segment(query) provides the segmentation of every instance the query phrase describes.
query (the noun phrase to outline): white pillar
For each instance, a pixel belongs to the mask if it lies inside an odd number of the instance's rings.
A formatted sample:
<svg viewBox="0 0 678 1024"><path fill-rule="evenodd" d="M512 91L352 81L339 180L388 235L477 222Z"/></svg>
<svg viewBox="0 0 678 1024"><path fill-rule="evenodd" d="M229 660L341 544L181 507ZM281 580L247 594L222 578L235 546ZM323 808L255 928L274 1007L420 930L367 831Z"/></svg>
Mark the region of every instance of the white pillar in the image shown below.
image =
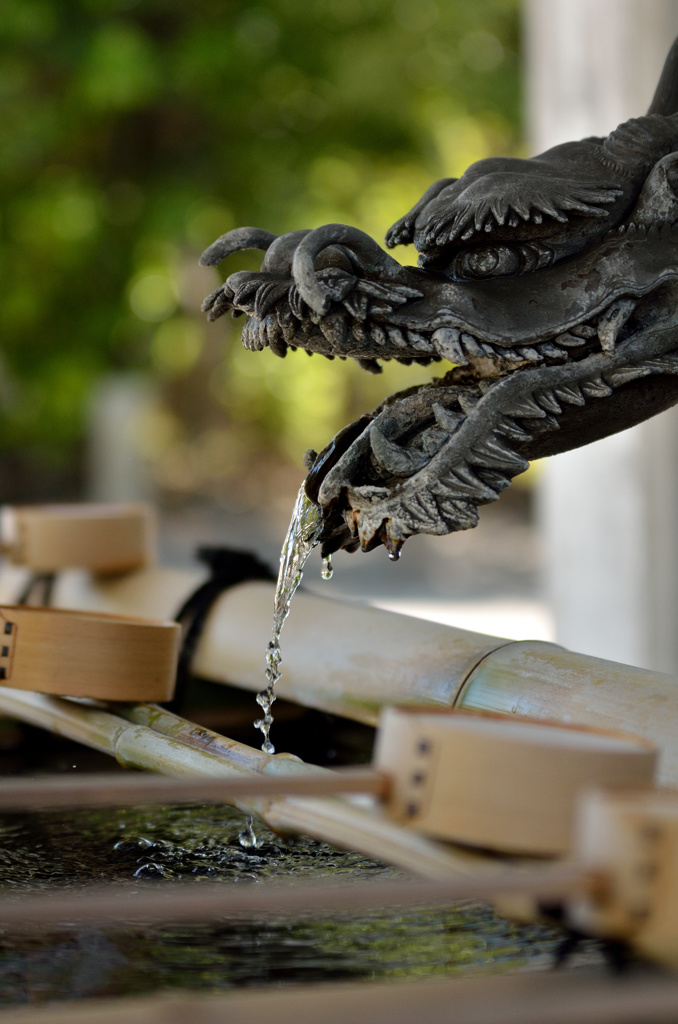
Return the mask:
<svg viewBox="0 0 678 1024"><path fill-rule="evenodd" d="M148 429L149 414L157 404L156 390L152 382L144 376L132 373L112 373L102 378L91 395L88 412L87 435L87 473L86 488L88 500L110 502L153 501L155 490L144 454L144 431Z"/></svg>
<svg viewBox="0 0 678 1024"><path fill-rule="evenodd" d="M671 673L678 672L678 411L674 409L641 426L547 461L540 487L540 511L545 536L547 588L553 605L559 642L581 652ZM678 32L678 1L664 0L525 0L528 124L531 137L530 148L535 153L565 140L606 134L623 121L647 111L668 49Z"/></svg>

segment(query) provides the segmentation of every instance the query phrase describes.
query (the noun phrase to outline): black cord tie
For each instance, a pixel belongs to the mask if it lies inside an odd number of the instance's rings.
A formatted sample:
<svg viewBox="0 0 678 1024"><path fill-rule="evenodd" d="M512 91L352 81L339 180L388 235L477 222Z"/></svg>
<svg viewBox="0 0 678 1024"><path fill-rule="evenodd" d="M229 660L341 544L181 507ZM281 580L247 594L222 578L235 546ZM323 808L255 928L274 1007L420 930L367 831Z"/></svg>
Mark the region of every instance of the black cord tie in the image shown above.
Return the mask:
<svg viewBox="0 0 678 1024"><path fill-rule="evenodd" d="M49 607L51 603L56 576L56 572L32 572L28 580L15 600L16 605L29 605Z"/></svg>
<svg viewBox="0 0 678 1024"><path fill-rule="evenodd" d="M244 582L259 580L274 582L276 578L269 567L254 554L222 547L206 546L196 550L196 558L210 568L210 576L183 603L174 618L183 628L182 641L178 661L175 697L169 706L176 709L183 699L187 684L191 677L191 664L211 608L220 595L232 587Z"/></svg>

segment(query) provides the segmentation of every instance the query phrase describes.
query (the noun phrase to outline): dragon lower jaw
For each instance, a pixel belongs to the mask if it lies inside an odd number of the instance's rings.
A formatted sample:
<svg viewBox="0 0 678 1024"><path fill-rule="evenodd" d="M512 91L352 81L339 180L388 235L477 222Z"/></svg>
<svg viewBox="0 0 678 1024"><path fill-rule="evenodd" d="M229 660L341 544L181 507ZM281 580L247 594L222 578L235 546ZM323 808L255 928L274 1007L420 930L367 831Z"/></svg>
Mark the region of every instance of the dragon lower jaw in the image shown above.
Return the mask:
<svg viewBox="0 0 678 1024"><path fill-rule="evenodd" d="M611 308L605 322L617 324L601 348L599 327L593 336L583 328L576 337L589 334L564 360L519 368L495 377L479 377L466 368L458 368L423 387L389 398L371 415L344 431L315 461L307 479L307 493L324 508L323 553L339 548L371 550L382 543L396 559L406 538L417 533L442 534L475 527L481 505L493 501L532 460L580 446L642 421L678 401L678 316L670 315L645 327L630 315L623 326Z"/></svg>

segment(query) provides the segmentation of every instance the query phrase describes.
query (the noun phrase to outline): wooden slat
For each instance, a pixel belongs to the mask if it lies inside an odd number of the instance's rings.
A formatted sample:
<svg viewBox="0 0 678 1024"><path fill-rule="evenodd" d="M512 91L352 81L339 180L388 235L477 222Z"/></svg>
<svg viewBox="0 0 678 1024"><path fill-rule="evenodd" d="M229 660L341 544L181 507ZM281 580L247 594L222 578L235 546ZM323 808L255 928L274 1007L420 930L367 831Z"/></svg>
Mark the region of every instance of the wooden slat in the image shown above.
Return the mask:
<svg viewBox="0 0 678 1024"><path fill-rule="evenodd" d="M300 915L306 913L344 913L391 907L448 904L470 899L491 900L513 895L529 895L536 899L553 900L584 893L592 883L576 866L560 865L528 869L506 868L490 876L479 875L447 882L389 881L350 882L337 885L318 883L292 884L270 883L244 888L225 883L168 883L149 890L137 884L104 884L75 888L44 890L37 894L0 898L0 927L7 930L41 928L67 923L129 924L191 921L205 922L240 916Z"/></svg>
<svg viewBox="0 0 678 1024"><path fill-rule="evenodd" d="M210 994L175 992L137 998L93 1000L0 1010L0 1024L186 1024L249 1024L266 1020L279 1024L367 1024L411 1024L414 1020L431 1024L612 1024L674 1024L677 1018L678 980L666 977L612 978L599 972L578 972L428 980L321 984L289 988L275 986L262 990L235 991L227 994Z"/></svg>
<svg viewBox="0 0 678 1024"><path fill-rule="evenodd" d="M20 811L77 806L99 807L138 804L227 803L246 798L273 796L319 796L346 793L384 794L389 781L385 775L366 769L351 769L334 772L236 778L175 778L142 774L101 773L91 775L4 779L0 788L0 811Z"/></svg>

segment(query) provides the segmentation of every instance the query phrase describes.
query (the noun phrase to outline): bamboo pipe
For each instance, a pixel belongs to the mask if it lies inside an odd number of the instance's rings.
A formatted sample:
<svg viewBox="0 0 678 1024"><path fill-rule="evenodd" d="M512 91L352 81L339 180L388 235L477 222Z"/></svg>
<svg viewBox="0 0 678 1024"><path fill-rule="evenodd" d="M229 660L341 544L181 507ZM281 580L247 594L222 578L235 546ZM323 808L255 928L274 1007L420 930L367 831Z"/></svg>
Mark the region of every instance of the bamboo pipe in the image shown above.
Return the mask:
<svg viewBox="0 0 678 1024"><path fill-rule="evenodd" d="M554 644L529 640L506 645L478 664L460 688L455 706L468 710L487 710L501 714L525 716L610 730L620 729L647 739L657 747L659 754L657 780L659 784L678 785L678 678L568 651Z"/></svg>
<svg viewBox="0 0 678 1024"><path fill-rule="evenodd" d="M296 595L282 634L283 675L275 690L279 696L376 726L383 705L392 703L451 707L461 682L484 657L509 641L440 625L359 604L299 591ZM215 602L197 647L192 668L197 675L259 691L264 684L265 650L271 634L274 584L253 581L230 588ZM154 568L116 577L94 577L83 571L67 571L59 575L52 595L55 607L114 611L171 618L186 598L205 578L204 573ZM0 602L20 590L22 577L6 566L0 574Z"/></svg>
<svg viewBox="0 0 678 1024"><path fill-rule="evenodd" d="M532 641L512 642L345 601L298 591L282 635L283 674L277 688L278 696L376 726L382 707L393 704L488 710L637 733L659 747L659 782L678 785L678 680L672 677L570 652L556 645ZM197 675L258 691L263 685L264 651L270 637L274 584L254 582L236 586L216 600L196 652L193 667ZM64 572L58 579L54 596L56 606L169 618L204 577L204 573L151 568L115 578L93 577L84 572ZM12 599L23 583L22 571L5 567L0 575L0 602Z"/></svg>
<svg viewBox="0 0 678 1024"><path fill-rule="evenodd" d="M175 777L212 777L259 778L262 772L274 774L318 774L324 771L289 755L268 755L223 737L223 750L219 752L190 745L143 725L139 725L111 713L66 699L0 686L0 711L113 755L123 767L158 772ZM399 866L424 878L442 880L484 871L490 874L506 868L498 866L499 862L461 851L452 851L393 824L382 817L376 807L366 811L338 797L277 797L266 798L232 798L227 801L247 812L259 815L272 829L284 832L300 832ZM253 767L247 766L248 751Z"/></svg>

